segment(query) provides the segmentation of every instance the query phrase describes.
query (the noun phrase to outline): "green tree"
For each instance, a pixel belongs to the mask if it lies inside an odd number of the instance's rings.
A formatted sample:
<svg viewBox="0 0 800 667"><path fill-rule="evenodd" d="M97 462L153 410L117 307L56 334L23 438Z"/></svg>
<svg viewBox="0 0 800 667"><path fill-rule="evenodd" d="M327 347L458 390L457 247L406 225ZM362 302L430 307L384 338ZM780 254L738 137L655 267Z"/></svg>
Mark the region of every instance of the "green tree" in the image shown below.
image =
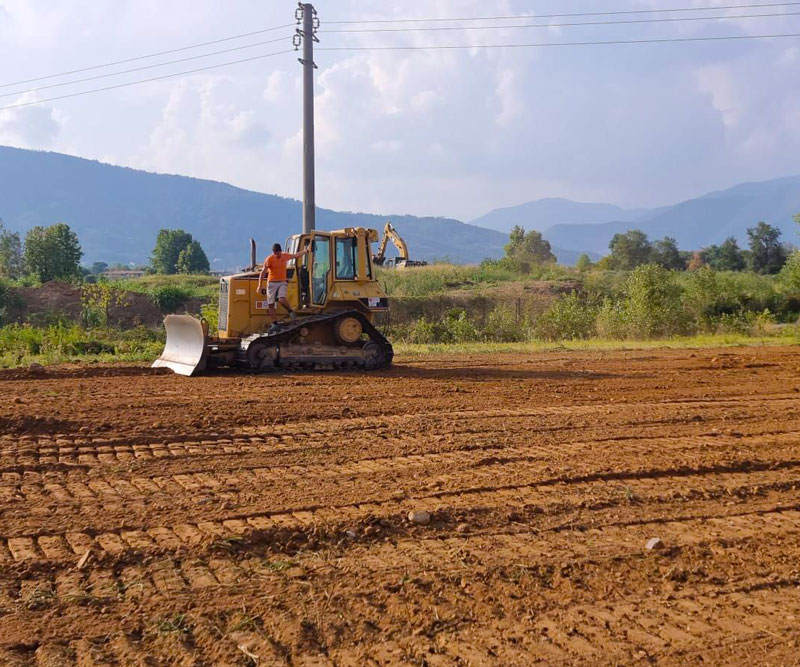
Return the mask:
<svg viewBox="0 0 800 667"><path fill-rule="evenodd" d="M686 265L682 256L678 248L676 240L670 237L665 237L661 241L656 241L652 244L651 255L651 262L669 270L683 270Z"/></svg>
<svg viewBox="0 0 800 667"><path fill-rule="evenodd" d="M754 272L764 274L777 274L786 262L786 250L778 240L781 235L781 230L762 221L755 227L746 229L749 238L750 258L750 267Z"/></svg>
<svg viewBox="0 0 800 667"><path fill-rule="evenodd" d="M550 243L542 237L541 232L534 230L526 232L522 226L515 226L510 233L509 242L505 247L506 256L514 262L519 270L526 272L530 271L531 266L555 262L556 258L552 251Z"/></svg>
<svg viewBox="0 0 800 667"><path fill-rule="evenodd" d="M177 272L186 274L197 273L208 273L210 269L209 261L199 242L195 240L188 244L180 253L176 265Z"/></svg>
<svg viewBox="0 0 800 667"><path fill-rule="evenodd" d="M702 251L702 255L705 262L713 269L719 271L741 271L745 269L746 265L745 257L742 250L739 246L735 237L731 236L726 239L720 246L712 245Z"/></svg>
<svg viewBox="0 0 800 667"><path fill-rule="evenodd" d="M48 227L37 226L28 231L25 238L24 261L26 271L42 282L57 279L66 280L81 276L80 261L83 254L77 236L66 223L58 223Z"/></svg>
<svg viewBox="0 0 800 667"><path fill-rule="evenodd" d="M525 234L524 228L516 224L512 229L509 235L509 242L505 247L506 256L510 256L520 250L524 242Z"/></svg>
<svg viewBox="0 0 800 667"><path fill-rule="evenodd" d="M172 230L168 229L161 229L158 234L155 246L152 255L150 259L152 268L155 273L166 274L173 274L177 272L177 264L180 253L193 241L192 235L181 229Z"/></svg>
<svg viewBox="0 0 800 667"><path fill-rule="evenodd" d="M576 263L576 269L581 272L587 271L592 267L592 263L587 253L582 253L579 257Z"/></svg>
<svg viewBox="0 0 800 667"><path fill-rule="evenodd" d="M611 252L610 261L612 268L619 270L631 270L650 261L652 248L645 233L637 229L632 229L623 234L615 234L608 246Z"/></svg>
<svg viewBox="0 0 800 667"><path fill-rule="evenodd" d="M104 273L109 268L107 263L103 262L94 262L91 266L90 270L91 274L98 275Z"/></svg>
<svg viewBox="0 0 800 667"><path fill-rule="evenodd" d="M15 278L20 277L23 271L23 259L21 242L19 234L5 229L2 219L0 219L0 277Z"/></svg>

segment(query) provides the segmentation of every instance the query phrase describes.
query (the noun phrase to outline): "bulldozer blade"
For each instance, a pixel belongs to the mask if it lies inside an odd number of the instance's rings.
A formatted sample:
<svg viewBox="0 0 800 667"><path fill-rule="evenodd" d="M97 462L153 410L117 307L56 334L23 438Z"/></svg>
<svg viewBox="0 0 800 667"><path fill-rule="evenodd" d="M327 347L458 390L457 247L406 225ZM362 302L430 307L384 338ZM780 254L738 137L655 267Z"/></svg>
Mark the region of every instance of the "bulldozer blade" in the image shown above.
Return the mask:
<svg viewBox="0 0 800 667"><path fill-rule="evenodd" d="M166 344L161 356L153 363L151 367L166 367L181 375L190 376L205 369L207 356L207 324L203 321L189 315L173 315L165 316L164 323L167 335Z"/></svg>

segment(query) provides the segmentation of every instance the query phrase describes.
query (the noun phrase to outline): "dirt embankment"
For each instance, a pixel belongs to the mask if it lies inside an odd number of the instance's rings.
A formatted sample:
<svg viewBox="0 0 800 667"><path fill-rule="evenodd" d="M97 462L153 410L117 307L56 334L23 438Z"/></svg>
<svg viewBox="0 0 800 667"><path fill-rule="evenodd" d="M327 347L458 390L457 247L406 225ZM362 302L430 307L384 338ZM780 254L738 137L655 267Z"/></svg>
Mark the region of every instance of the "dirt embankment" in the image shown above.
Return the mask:
<svg viewBox="0 0 800 667"><path fill-rule="evenodd" d="M56 318L63 318L69 321L79 323L82 319L83 308L80 286L55 281L51 281L39 287L26 287L12 289L12 297L4 319L13 322L40 324L52 321ZM122 328L130 328L140 325L154 327L160 325L165 314L152 302L148 295L134 292L118 291L118 298L111 299L108 310L108 325ZM186 312L194 314L198 313L203 301L198 299L190 299L175 311L179 313Z"/></svg>
<svg viewBox="0 0 800 667"><path fill-rule="evenodd" d="M462 309L468 313L470 318L480 326L484 326L490 313L498 307L506 308L520 319L543 312L558 297L580 288L579 283L572 281L531 281L506 283L473 291L463 289L421 297L391 297L391 308L387 317L389 322L395 325L412 324L422 317L430 321L439 321L449 310Z"/></svg>
<svg viewBox="0 0 800 667"><path fill-rule="evenodd" d="M796 664L800 642L800 440L800 352L793 348L737 349L400 358L389 372L244 375L231 372L189 379L141 367L57 368L31 375L19 370L0 373L0 387L10 400L0 402L0 664L371 665L685 664Z"/></svg>

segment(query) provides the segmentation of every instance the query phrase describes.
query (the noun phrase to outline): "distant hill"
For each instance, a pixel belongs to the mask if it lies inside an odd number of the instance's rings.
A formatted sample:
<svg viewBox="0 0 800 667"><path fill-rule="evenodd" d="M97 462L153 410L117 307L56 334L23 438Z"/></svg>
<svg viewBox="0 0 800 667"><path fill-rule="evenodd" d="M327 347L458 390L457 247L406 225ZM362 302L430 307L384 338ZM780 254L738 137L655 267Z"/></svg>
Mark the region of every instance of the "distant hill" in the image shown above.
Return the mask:
<svg viewBox="0 0 800 667"><path fill-rule="evenodd" d="M669 235L675 238L682 249L693 250L719 243L729 236L735 236L743 246L747 242L746 229L763 220L781 229L783 242L798 242L797 226L792 220L793 215L800 212L800 175L767 181L742 184L670 206L650 211L632 220L619 220L598 225L590 224L558 224L546 230L544 235L552 244L567 248L586 249L603 254L608 254L608 244L614 234L637 228L645 232L652 241Z"/></svg>
<svg viewBox="0 0 800 667"><path fill-rule="evenodd" d="M0 216L9 228L23 233L33 226L67 222L78 235L85 254L83 262L146 263L160 228L185 228L202 243L215 269L234 269L248 262L248 238L256 238L262 256L273 241L281 241L300 230L301 204L297 200L245 190L220 182L140 171L56 153L33 151L0 146ZM615 233L639 227L652 239L674 236L682 249L696 249L721 241L732 234L745 243L746 229L762 219L783 229L783 241L797 241L792 216L800 211L800 175L758 183L747 183L667 207L646 211L626 210L610 204L588 204L559 199L545 199L489 213L469 224L450 218L380 215L317 209L317 223L320 230L357 226L381 228L390 218L410 245L413 259L444 259L464 263L502 256L508 230L516 223L528 229L542 229L560 263L573 265L581 253L588 250L593 260L608 252L608 242Z"/></svg>
<svg viewBox="0 0 800 667"><path fill-rule="evenodd" d="M182 228L193 234L205 248L214 268L227 269L245 265L248 260L248 240L252 235L259 244L259 254L265 254L269 245L299 231L301 223L301 203L297 200L245 190L224 183L181 176L150 173L55 153L0 147L0 216L10 229L23 232L34 226L64 221L77 233L85 253L84 261L147 263L159 228ZM377 215L317 209L317 224L320 229L334 229L350 226L383 227L385 221L390 218L408 242L414 258L429 260L445 257L457 262L478 262L486 257L501 257L508 235L451 219L402 215ZM577 258L577 253L566 252L564 260Z"/></svg>
<svg viewBox="0 0 800 667"><path fill-rule="evenodd" d="M611 204L597 203L582 203L560 198L545 198L510 207L495 209L484 215L471 221L471 224L507 233L516 225L522 226L527 230L536 230L541 231L558 224L594 224L612 221L632 220L646 213L645 209L627 210Z"/></svg>

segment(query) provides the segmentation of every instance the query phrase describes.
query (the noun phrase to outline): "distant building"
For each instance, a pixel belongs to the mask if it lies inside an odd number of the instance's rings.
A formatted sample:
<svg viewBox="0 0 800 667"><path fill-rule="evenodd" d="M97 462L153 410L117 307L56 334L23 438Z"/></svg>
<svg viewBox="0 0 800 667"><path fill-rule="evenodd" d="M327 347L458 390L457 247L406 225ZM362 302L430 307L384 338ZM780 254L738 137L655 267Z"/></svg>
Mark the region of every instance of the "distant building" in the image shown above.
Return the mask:
<svg viewBox="0 0 800 667"><path fill-rule="evenodd" d="M108 270L102 273L101 275L109 279L123 279L138 278L143 276L145 272L144 270L139 270L135 269L129 270L118 270Z"/></svg>

